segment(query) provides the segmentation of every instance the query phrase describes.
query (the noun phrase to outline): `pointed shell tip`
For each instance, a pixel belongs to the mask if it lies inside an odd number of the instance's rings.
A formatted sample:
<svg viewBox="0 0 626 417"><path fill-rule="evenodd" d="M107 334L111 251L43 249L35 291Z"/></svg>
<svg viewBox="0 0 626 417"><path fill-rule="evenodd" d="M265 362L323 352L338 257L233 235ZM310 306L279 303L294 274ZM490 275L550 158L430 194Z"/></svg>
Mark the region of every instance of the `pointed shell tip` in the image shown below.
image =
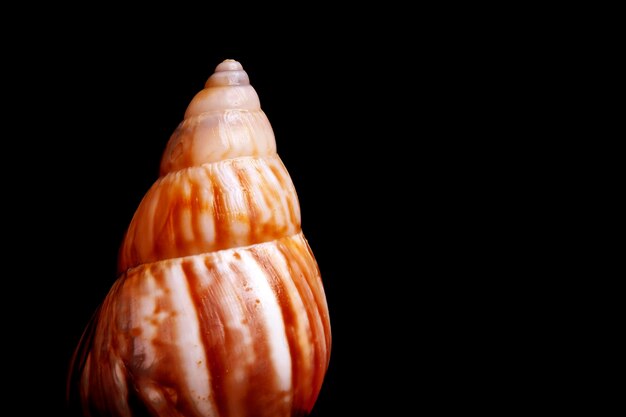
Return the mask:
<svg viewBox="0 0 626 417"><path fill-rule="evenodd" d="M237 61L232 59L226 59L216 67L215 72L230 71L234 71L243 70L243 68L241 64Z"/></svg>

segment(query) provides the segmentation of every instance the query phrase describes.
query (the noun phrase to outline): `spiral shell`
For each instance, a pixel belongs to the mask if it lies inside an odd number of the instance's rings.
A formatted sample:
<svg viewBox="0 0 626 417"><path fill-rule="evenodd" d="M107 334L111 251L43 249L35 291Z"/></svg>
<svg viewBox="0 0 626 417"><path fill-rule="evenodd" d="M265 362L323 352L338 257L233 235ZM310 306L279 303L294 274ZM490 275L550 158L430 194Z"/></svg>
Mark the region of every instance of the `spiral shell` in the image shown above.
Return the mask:
<svg viewBox="0 0 626 417"><path fill-rule="evenodd" d="M329 360L331 338L327 305L317 263L301 231L299 206L292 180L276 152L274 134L245 71L237 61L223 61L189 105L184 118L168 142L161 162L160 177L142 199L122 243L118 265L120 274L80 343L74 366L83 412L87 416L283 417L308 415L319 393Z"/></svg>

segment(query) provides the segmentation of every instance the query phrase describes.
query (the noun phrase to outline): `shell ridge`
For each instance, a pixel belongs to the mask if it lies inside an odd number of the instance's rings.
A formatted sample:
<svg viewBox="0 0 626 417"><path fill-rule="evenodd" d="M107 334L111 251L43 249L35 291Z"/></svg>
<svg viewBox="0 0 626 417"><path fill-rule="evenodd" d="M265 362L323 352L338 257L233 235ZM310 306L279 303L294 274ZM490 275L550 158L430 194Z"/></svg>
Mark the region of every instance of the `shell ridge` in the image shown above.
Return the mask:
<svg viewBox="0 0 626 417"><path fill-rule="evenodd" d="M257 247L261 247L264 245L270 245L275 242L286 241L292 239L297 239L301 234L303 239L305 239L301 229L293 234L269 240L246 245L237 246L210 251L203 252L184 256L180 256L157 260L137 265L127 269L119 274L118 277L129 273L141 268L148 268L152 266L170 262L176 262L194 258L197 257L204 257L207 255L216 254L221 254L236 250L246 250Z"/></svg>

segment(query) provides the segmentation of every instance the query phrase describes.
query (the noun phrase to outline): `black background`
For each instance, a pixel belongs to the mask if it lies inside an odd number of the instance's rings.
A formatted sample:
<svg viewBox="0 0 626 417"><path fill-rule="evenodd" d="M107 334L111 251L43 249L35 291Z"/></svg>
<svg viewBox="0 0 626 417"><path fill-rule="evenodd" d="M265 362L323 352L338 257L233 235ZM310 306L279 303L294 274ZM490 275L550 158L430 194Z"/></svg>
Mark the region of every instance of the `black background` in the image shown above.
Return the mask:
<svg viewBox="0 0 626 417"><path fill-rule="evenodd" d="M96 17L56 22L25 45L8 44L5 102L11 107L6 116L5 154L7 229L10 246L5 262L19 267L7 275L8 294L17 294L8 308L6 333L16 351L16 400L35 415L61 415L65 409L65 380L71 355L85 325L115 279L117 253L122 237L140 200L157 177L161 153L189 103L219 62L230 57L242 62L275 131L278 151L293 179L301 203L303 229L319 263L330 309L333 341L331 365L313 416L368 415L374 410L385 415L406 415L428 410L485 409L496 391L503 397L500 368L488 368L486 356L497 356L506 340L485 347L484 323L493 319L482 301L493 288L481 278L497 272L498 264L483 260L503 254L495 249L480 249L485 240L498 245L503 239L487 225L508 202L484 203L486 143L480 139L497 132L496 115L503 89L489 89L483 73L496 74L495 67L483 63L481 36L468 38L464 30L454 31L407 22L382 30L372 21L358 33L327 17L301 28L299 19L267 36L268 24L243 33L245 24L234 18L230 26L214 28L215 16L186 25L190 12L137 28L149 18L115 18L96 25ZM507 151L502 151L498 163L507 163Z"/></svg>

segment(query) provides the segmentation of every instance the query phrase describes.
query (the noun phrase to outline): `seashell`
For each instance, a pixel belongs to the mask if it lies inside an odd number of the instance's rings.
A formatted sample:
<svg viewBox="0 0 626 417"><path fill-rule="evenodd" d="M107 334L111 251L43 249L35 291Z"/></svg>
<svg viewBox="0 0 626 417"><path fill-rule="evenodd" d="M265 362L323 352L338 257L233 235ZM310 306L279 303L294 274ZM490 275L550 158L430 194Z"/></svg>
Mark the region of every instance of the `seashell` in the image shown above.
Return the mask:
<svg viewBox="0 0 626 417"><path fill-rule="evenodd" d="M119 250L119 276L81 340L73 361L72 383L86 416L284 417L308 415L317 399L329 361L331 338L328 310L319 270L301 230L299 204L291 178L277 154L273 130L260 105L258 97L240 63L229 59L219 64L205 86L190 102L183 120L168 141L161 163L160 176L141 201Z"/></svg>

